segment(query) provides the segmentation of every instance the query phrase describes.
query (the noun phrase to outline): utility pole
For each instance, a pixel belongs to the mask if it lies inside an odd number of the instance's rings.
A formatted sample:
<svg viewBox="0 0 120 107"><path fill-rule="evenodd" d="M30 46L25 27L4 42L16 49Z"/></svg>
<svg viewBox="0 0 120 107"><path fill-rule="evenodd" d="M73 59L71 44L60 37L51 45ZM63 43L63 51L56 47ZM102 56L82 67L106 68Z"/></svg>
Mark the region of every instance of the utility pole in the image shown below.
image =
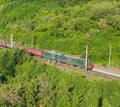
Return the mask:
<svg viewBox="0 0 120 107"><path fill-rule="evenodd" d="M52 55L53 59L52 57L53 61L53 66L55 63L55 51L53 49L53 57Z"/></svg>
<svg viewBox="0 0 120 107"><path fill-rule="evenodd" d="M11 48L13 48L13 35L11 34L10 38L11 44Z"/></svg>
<svg viewBox="0 0 120 107"><path fill-rule="evenodd" d="M108 71L110 71L111 58L112 46L110 44L109 56L108 67Z"/></svg>
<svg viewBox="0 0 120 107"><path fill-rule="evenodd" d="M86 52L85 65L85 70L86 74L88 71L87 70L87 66L88 54L88 46L86 44Z"/></svg>

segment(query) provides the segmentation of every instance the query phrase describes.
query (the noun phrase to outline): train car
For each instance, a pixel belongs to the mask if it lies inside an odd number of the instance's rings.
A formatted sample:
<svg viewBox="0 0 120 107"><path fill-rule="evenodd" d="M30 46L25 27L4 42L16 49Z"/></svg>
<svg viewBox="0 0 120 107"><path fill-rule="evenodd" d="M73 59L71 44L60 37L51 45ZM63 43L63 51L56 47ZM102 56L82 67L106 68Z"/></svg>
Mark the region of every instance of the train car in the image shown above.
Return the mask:
<svg viewBox="0 0 120 107"><path fill-rule="evenodd" d="M54 51L44 51L43 56L44 58L51 59L51 60L54 59L53 56L55 53L52 52Z"/></svg>
<svg viewBox="0 0 120 107"><path fill-rule="evenodd" d="M43 56L44 57L48 59L54 60L58 59L56 57L56 52L52 51L44 51Z"/></svg>
<svg viewBox="0 0 120 107"><path fill-rule="evenodd" d="M83 58L81 58L77 56L73 56L65 55L66 59L67 59L66 62L67 64L79 67L83 69L85 69L85 59ZM91 61L89 59L87 63L87 68L88 70L92 70L93 69L93 65Z"/></svg>
<svg viewBox="0 0 120 107"><path fill-rule="evenodd" d="M11 43L1 40L0 42L0 46L7 48L11 48ZM13 46L14 48L14 43Z"/></svg>
<svg viewBox="0 0 120 107"><path fill-rule="evenodd" d="M42 57L43 55L43 51L41 50L39 50L31 48L26 48L26 52L30 54L31 55L33 55Z"/></svg>
<svg viewBox="0 0 120 107"><path fill-rule="evenodd" d="M7 42L2 40L0 40L0 46L5 47L7 46Z"/></svg>
<svg viewBox="0 0 120 107"><path fill-rule="evenodd" d="M57 61L63 63L67 63L67 57L63 56L65 55L54 51L44 51L43 57L51 60Z"/></svg>
<svg viewBox="0 0 120 107"><path fill-rule="evenodd" d="M6 44L6 48L12 48L11 45L11 43L7 42ZM14 48L14 45L13 46Z"/></svg>
<svg viewBox="0 0 120 107"><path fill-rule="evenodd" d="M72 65L82 67L80 68L85 68L85 59L75 56L71 56L69 57L68 55L68 58L67 63Z"/></svg>
<svg viewBox="0 0 120 107"><path fill-rule="evenodd" d="M63 54L53 51L44 51L43 56L45 58L57 61L62 62L62 58Z"/></svg>
<svg viewBox="0 0 120 107"><path fill-rule="evenodd" d="M63 54L61 58L62 62L61 60L62 63L67 63L68 57L67 59L66 55Z"/></svg>
<svg viewBox="0 0 120 107"><path fill-rule="evenodd" d="M62 60L63 56L64 55L60 53L56 53L56 61L60 62L64 62Z"/></svg>
<svg viewBox="0 0 120 107"><path fill-rule="evenodd" d="M16 48L21 50L25 48L24 47L20 45L15 45L15 49Z"/></svg>

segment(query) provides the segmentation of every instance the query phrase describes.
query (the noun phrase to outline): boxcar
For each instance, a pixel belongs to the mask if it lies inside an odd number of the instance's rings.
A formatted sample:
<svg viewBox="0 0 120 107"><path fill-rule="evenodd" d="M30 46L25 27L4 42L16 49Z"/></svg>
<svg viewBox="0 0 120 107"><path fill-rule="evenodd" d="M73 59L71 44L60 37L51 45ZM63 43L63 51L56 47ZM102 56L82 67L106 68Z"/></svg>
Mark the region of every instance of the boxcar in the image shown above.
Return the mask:
<svg viewBox="0 0 120 107"><path fill-rule="evenodd" d="M31 48L26 48L26 52L27 52L31 55L33 55L42 57L43 55L43 51L41 50L39 50Z"/></svg>
<svg viewBox="0 0 120 107"><path fill-rule="evenodd" d="M0 46L5 47L6 47L7 43L6 41L0 40Z"/></svg>

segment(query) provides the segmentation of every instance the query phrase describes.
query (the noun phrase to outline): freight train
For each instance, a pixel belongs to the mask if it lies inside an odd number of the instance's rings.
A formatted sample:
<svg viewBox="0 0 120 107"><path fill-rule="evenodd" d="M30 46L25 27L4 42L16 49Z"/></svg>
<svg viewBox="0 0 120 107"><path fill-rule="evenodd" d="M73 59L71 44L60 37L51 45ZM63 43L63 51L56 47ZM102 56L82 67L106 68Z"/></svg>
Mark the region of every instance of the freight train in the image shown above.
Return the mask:
<svg viewBox="0 0 120 107"><path fill-rule="evenodd" d="M41 50L36 49L28 47L24 47L20 45L14 44L11 46L11 43L1 40L0 41L0 46L7 48L13 48L11 47L21 49L25 49L28 54L41 57L42 58L44 58L56 61L57 62L65 63L66 64L71 65L82 68L83 69L85 69L85 58L77 57L79 56L68 55L58 52L53 51ZM87 68L88 70L92 70L93 68L93 64L89 59L87 62Z"/></svg>

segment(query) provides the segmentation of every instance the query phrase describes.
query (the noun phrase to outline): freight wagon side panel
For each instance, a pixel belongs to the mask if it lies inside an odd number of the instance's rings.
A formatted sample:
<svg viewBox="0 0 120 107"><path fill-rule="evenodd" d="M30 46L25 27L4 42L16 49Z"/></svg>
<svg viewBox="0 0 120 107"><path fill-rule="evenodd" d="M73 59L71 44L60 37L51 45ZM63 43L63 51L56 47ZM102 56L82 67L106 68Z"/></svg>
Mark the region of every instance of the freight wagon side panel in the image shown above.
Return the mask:
<svg viewBox="0 0 120 107"><path fill-rule="evenodd" d="M82 67L80 68L85 68L85 60L83 59L78 59L72 58L71 64L77 66Z"/></svg>
<svg viewBox="0 0 120 107"><path fill-rule="evenodd" d="M43 55L43 57L57 61L62 61L62 54L55 53L51 52L44 52Z"/></svg>
<svg viewBox="0 0 120 107"><path fill-rule="evenodd" d="M44 52L43 55L43 57L50 59L53 59L53 54L48 52Z"/></svg>
<svg viewBox="0 0 120 107"><path fill-rule="evenodd" d="M62 55L61 59L63 63L67 63L67 56L63 55Z"/></svg>
<svg viewBox="0 0 120 107"><path fill-rule="evenodd" d="M62 54L57 54L56 52L56 60L60 62L62 62Z"/></svg>
<svg viewBox="0 0 120 107"><path fill-rule="evenodd" d="M39 50L34 50L30 52L34 54L34 55L42 57L43 53L43 51Z"/></svg>
<svg viewBox="0 0 120 107"><path fill-rule="evenodd" d="M72 65L72 58L71 57L67 57L67 64Z"/></svg>
<svg viewBox="0 0 120 107"><path fill-rule="evenodd" d="M0 41L0 46L5 47L7 46L7 42L3 41Z"/></svg>
<svg viewBox="0 0 120 107"><path fill-rule="evenodd" d="M7 48L11 48L11 44L9 43L7 43L6 46Z"/></svg>
<svg viewBox="0 0 120 107"><path fill-rule="evenodd" d="M42 57L43 53L43 51L30 48L27 48L26 50L29 54L38 56Z"/></svg>

